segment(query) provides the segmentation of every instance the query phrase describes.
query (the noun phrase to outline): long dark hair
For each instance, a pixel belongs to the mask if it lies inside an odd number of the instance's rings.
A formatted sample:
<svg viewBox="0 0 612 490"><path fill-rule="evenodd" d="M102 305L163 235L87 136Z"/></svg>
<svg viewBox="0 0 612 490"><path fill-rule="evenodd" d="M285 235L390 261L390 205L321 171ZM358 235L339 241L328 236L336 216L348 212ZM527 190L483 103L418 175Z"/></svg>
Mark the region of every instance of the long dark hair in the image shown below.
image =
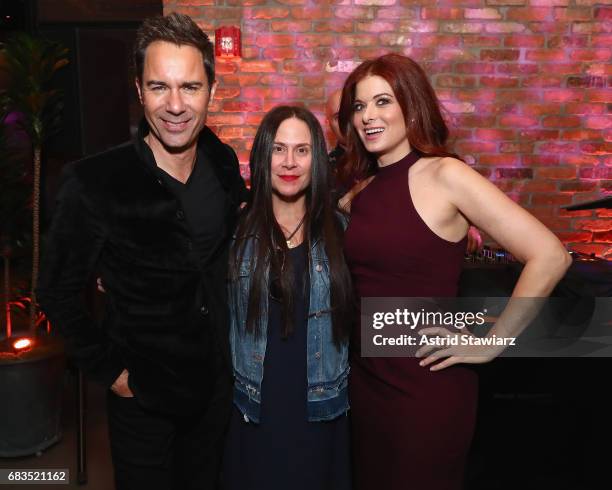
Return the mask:
<svg viewBox="0 0 612 490"><path fill-rule="evenodd" d="M339 125L345 139L347 153L338 170L339 178L347 185L351 186L358 181L376 172L377 164L375 157L366 150L357 133L353 123L354 106L356 86L361 80L371 75L380 76L388 82L400 106L405 120L408 140L412 148L416 149L424 156L457 156L447 150L446 145L449 132L442 115L437 97L423 69L413 59L397 54L388 54L377 58L365 61L352 72L344 83L339 114Z"/></svg>
<svg viewBox="0 0 612 490"><path fill-rule="evenodd" d="M269 292L265 274L269 266L269 277L276 279L275 295L281 300L282 316L282 334L287 337L293 330L291 314L293 310L293 275L288 255L288 249L284 235L274 215L272 202L271 163L273 145L277 131L282 122L290 118L296 118L304 122L309 128L312 143L311 182L305 193L306 211L304 222L304 240L308 247L309 264L311 260L310 249L315 240L322 240L328 260L330 279L330 300L334 342L338 345L348 337L350 315L353 304L350 276L343 254L343 226L336 207L332 204L330 184L331 179L327 153L323 132L317 118L305 108L294 106L280 106L271 110L263 119L256 134L250 155L251 189L251 200L245 209L238 225L235 244L232 250L230 272L232 280L237 279L247 242L251 240L254 245L249 296L247 314L247 331L259 334L263 326L259 324L261 299Z"/></svg>

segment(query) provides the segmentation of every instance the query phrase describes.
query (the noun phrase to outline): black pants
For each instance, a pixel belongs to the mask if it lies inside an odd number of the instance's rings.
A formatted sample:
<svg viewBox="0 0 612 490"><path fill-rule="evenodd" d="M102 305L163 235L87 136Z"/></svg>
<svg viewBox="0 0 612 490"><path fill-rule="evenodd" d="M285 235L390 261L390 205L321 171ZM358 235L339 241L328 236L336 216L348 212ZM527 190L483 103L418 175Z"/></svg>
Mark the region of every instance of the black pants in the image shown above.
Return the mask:
<svg viewBox="0 0 612 490"><path fill-rule="evenodd" d="M135 398L122 398L109 391L108 398L108 421L112 458L115 474L116 490L196 490L213 490L218 487L220 464L223 451L223 441L231 407L231 384L226 374L218 379L216 391L206 411L198 415L187 417L172 417L146 411L141 408Z"/></svg>

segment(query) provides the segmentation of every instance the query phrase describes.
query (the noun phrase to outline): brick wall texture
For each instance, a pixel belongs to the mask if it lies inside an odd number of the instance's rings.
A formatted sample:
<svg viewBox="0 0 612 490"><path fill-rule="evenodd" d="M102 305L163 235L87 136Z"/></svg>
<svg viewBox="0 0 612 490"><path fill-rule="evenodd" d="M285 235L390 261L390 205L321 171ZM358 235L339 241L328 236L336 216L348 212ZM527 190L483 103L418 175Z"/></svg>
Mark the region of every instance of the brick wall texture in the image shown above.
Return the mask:
<svg viewBox="0 0 612 490"><path fill-rule="evenodd" d="M242 59L216 61L220 85L208 122L221 138L235 148L243 165L248 162L248 153L259 121L270 108L282 103L303 103L319 116L322 123L326 96L341 86L347 74L359 61L389 52L400 52L413 58L424 66L447 112L455 152L553 230L571 249L612 258L612 210L568 212L560 207L612 194L612 117L609 112L612 105L612 0L339 0L164 0L164 13L176 11L191 15L210 36L221 25L236 25L242 28Z"/></svg>

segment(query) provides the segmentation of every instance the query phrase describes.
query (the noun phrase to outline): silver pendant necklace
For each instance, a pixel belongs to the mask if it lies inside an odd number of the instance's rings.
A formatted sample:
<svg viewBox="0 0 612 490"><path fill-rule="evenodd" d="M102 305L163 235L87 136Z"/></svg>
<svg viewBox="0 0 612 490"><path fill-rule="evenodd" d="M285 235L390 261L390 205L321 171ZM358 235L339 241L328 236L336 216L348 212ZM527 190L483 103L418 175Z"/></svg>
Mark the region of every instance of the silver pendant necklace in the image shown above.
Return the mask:
<svg viewBox="0 0 612 490"><path fill-rule="evenodd" d="M292 239L296 234L301 227L303 223L305 218L305 213L296 227L291 234L287 237L286 238L286 243L288 248L293 248L294 246L292 243Z"/></svg>

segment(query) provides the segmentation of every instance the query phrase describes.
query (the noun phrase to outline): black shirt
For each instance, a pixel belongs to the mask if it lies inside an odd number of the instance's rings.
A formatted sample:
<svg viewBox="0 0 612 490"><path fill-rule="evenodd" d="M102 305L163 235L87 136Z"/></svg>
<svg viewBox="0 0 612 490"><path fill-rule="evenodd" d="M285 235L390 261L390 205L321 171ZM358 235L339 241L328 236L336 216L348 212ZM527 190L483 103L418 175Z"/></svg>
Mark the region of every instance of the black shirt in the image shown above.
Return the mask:
<svg viewBox="0 0 612 490"><path fill-rule="evenodd" d="M340 145L336 145L329 153L328 158L329 156L329 163L333 171L336 172L339 161L345 156L346 152L344 148Z"/></svg>
<svg viewBox="0 0 612 490"><path fill-rule="evenodd" d="M225 211L228 204L227 195L220 183L213 170L211 163L203 152L199 151L191 174L185 183L180 182L164 171L160 169L160 173L166 184L179 200L193 238L195 250L203 265L209 257L214 253L226 234L226 228Z"/></svg>
<svg viewBox="0 0 612 490"><path fill-rule="evenodd" d="M332 197L335 203L347 193L350 189L350 188L342 184L337 177L338 166L341 160L345 157L346 153L345 149L338 144L334 149L329 152L328 156L332 174L331 186L332 188Z"/></svg>

